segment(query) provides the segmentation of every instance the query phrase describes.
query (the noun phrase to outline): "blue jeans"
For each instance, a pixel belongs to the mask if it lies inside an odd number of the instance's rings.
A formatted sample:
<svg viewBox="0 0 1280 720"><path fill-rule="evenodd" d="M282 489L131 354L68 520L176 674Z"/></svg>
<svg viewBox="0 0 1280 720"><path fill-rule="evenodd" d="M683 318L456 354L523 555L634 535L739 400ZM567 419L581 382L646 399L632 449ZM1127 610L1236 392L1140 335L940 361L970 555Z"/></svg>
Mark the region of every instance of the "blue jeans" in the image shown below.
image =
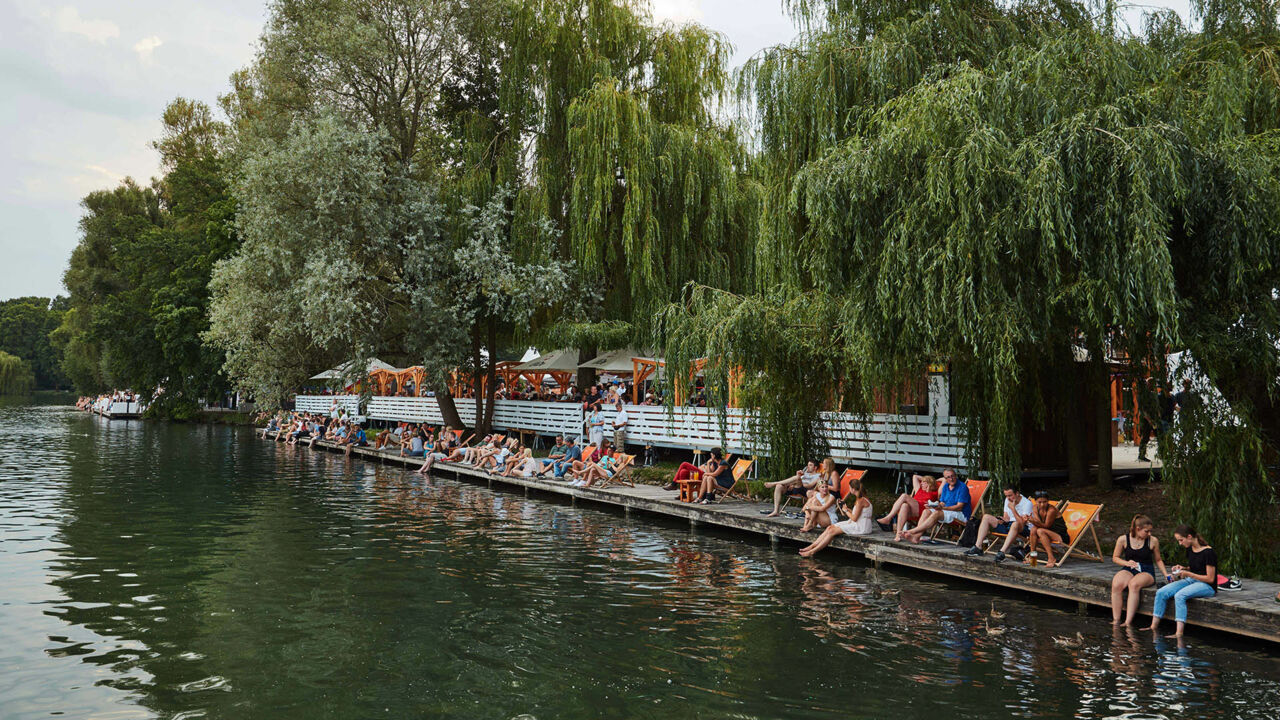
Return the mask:
<svg viewBox="0 0 1280 720"><path fill-rule="evenodd" d="M560 460L553 463L553 471L554 477L559 478L564 477L568 470L571 469L572 463L573 462Z"/></svg>
<svg viewBox="0 0 1280 720"><path fill-rule="evenodd" d="M1162 618L1169 599L1173 598L1175 606L1175 619L1179 622L1187 622L1187 601L1194 598L1212 597L1216 592L1209 584L1202 581L1187 578L1175 581L1162 587L1157 591L1154 599L1153 616L1158 619Z"/></svg>

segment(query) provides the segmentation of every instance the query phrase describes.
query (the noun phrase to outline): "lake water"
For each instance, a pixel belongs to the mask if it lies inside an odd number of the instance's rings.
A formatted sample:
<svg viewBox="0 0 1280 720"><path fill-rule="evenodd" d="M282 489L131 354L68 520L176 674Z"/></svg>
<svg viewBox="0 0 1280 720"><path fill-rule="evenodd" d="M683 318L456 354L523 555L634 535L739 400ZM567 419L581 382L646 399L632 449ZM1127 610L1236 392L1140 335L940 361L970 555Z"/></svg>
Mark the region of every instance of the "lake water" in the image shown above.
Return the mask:
<svg viewBox="0 0 1280 720"><path fill-rule="evenodd" d="M1198 635L1183 646L1113 631L1107 618L996 594L1005 634L990 636L983 625L994 597L983 588L874 569L839 554L803 562L791 548L731 535L442 479L422 479L398 468L264 443L244 429L99 419L64 406L0 404L0 719L38 718L540 718L1266 718L1280 717L1280 659L1275 648ZM1049 638L1080 631L1087 637L1080 650L1056 648Z"/></svg>

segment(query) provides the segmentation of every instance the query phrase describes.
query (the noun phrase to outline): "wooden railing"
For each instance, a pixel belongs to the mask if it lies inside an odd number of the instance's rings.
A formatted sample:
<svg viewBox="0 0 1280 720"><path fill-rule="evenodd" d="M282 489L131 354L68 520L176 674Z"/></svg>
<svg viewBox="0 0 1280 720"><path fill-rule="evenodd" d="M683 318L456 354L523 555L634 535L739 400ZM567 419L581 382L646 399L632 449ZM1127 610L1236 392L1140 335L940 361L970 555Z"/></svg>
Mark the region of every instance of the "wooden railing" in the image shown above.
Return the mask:
<svg viewBox="0 0 1280 720"><path fill-rule="evenodd" d="M845 413L826 413L823 417L832 455L838 462L887 467L936 468L965 465L966 447L961 419L951 416L902 415L878 413L864 419ZM628 405L627 439L629 444L705 450L718 445L735 454L768 456L768 448L750 432L754 414L749 410L728 408L722 418L712 409ZM500 430L526 430L545 435L563 434L584 435L585 415L577 403L497 400L494 407L493 426ZM369 399L364 416L374 420L420 422L437 425L444 423L435 397L394 397L376 396ZM296 407L299 411L327 413L334 398L353 415L359 414L358 396L297 396ZM455 397L455 404L464 425L475 426L475 400ZM610 436L615 410L605 409L606 436Z"/></svg>

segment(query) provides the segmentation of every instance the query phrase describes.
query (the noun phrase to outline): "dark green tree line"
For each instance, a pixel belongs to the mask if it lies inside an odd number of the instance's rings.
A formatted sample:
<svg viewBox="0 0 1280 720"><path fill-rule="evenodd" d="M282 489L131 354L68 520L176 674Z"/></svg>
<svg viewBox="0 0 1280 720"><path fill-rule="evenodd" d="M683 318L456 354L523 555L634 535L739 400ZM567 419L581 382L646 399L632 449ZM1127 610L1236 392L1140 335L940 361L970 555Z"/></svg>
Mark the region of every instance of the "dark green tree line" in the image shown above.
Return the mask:
<svg viewBox="0 0 1280 720"><path fill-rule="evenodd" d="M163 116L164 135L153 144L160 155L164 175L145 187L129 179L114 189L93 192L84 199L80 244L74 249L64 279L70 306L52 337L61 350L63 371L83 394L119 387L131 388L151 399L156 412L183 417L194 410L200 400L219 397L228 387L221 353L203 342L200 335L208 327L209 279L213 264L230 254L238 244L230 224L237 208L230 195L220 146L226 129L205 105L180 98L168 105Z"/></svg>

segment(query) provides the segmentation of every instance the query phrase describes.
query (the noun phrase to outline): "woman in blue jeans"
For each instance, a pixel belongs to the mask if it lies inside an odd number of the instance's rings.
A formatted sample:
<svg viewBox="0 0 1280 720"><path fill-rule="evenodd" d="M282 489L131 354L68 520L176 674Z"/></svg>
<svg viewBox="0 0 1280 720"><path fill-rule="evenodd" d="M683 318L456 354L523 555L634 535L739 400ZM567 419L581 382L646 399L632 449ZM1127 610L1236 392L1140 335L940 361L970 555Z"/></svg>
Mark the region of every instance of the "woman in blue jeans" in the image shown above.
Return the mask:
<svg viewBox="0 0 1280 720"><path fill-rule="evenodd" d="M1207 545L1194 529L1187 525L1181 525L1174 529L1175 540L1187 551L1188 567L1175 566L1168 577L1169 583L1157 591L1154 601L1153 618L1150 630L1156 631L1169 600L1173 599L1175 607L1176 633L1172 637L1179 638L1183 637L1187 616L1187 601L1194 598L1210 597L1216 594L1218 562L1216 553L1211 546Z"/></svg>

